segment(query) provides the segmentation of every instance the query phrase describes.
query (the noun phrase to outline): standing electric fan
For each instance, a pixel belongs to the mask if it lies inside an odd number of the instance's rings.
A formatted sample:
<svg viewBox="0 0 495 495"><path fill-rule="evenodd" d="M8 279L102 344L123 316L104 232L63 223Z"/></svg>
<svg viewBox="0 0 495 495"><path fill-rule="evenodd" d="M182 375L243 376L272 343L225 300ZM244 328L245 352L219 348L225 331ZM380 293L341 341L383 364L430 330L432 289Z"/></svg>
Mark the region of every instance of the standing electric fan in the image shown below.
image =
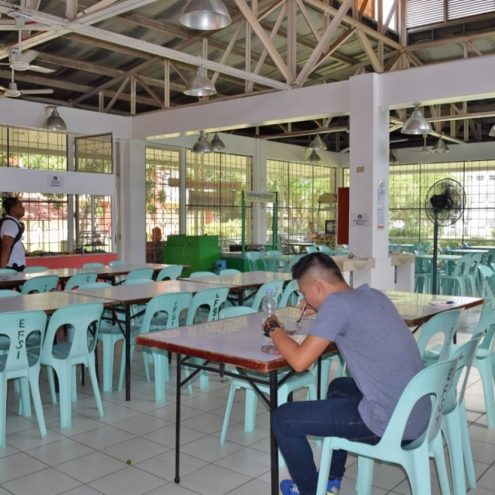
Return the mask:
<svg viewBox="0 0 495 495"><path fill-rule="evenodd" d="M437 294L437 266L438 232L439 226L446 226L454 224L463 215L465 204L465 193L461 184L457 181L449 178L442 179L434 183L429 189L425 199L425 208L428 218L434 223L433 263L432 261L432 293Z"/></svg>

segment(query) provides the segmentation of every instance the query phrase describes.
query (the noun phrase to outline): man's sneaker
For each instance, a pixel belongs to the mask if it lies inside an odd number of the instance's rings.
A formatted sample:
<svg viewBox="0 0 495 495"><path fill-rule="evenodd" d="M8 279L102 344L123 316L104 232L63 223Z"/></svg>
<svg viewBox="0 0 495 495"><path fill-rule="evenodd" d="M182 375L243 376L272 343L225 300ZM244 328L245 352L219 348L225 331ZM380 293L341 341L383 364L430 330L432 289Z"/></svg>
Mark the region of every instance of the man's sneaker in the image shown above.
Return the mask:
<svg viewBox="0 0 495 495"><path fill-rule="evenodd" d="M327 495L338 495L339 491L340 491L341 481L336 479L334 479L328 481L327 490Z"/></svg>
<svg viewBox="0 0 495 495"><path fill-rule="evenodd" d="M298 488L296 484L291 480L283 480L280 484L280 490L282 494L283 495L299 495L300 493Z"/></svg>
<svg viewBox="0 0 495 495"><path fill-rule="evenodd" d="M291 480L283 480L280 484L280 488L282 495L299 495L300 493L298 488L296 484ZM338 495L340 489L341 481L336 479L328 481L327 490L327 495Z"/></svg>

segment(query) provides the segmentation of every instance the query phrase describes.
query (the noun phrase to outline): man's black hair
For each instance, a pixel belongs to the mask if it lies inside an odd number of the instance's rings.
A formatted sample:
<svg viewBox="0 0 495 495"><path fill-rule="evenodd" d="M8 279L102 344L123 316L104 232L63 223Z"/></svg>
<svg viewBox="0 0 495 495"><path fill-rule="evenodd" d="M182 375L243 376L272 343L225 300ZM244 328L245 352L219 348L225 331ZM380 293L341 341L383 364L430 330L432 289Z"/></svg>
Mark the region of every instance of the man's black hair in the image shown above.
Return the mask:
<svg viewBox="0 0 495 495"><path fill-rule="evenodd" d="M326 254L321 252L314 252L306 255L293 265L292 270L292 278L298 280L313 267L320 267L331 272L340 281L345 281L345 280L340 270L334 260Z"/></svg>
<svg viewBox="0 0 495 495"><path fill-rule="evenodd" d="M18 197L13 196L9 196L4 198L2 203L4 211L7 213L5 214L10 214L11 209L17 205L20 201Z"/></svg>

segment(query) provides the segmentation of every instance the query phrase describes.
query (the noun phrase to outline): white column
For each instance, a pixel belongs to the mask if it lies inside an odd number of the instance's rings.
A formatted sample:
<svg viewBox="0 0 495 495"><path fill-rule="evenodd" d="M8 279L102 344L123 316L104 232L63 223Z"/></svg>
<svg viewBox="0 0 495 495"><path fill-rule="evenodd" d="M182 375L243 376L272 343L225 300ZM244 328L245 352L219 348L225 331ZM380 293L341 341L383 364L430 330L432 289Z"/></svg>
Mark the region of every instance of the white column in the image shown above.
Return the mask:
<svg viewBox="0 0 495 495"><path fill-rule="evenodd" d="M350 227L349 232L350 242L349 251L360 257L375 257L375 269L354 272L354 287L368 282L373 288L390 289L394 287L394 273L388 257L388 198L389 134L388 130L389 116L388 108L380 106L380 74L364 74L350 79Z"/></svg>

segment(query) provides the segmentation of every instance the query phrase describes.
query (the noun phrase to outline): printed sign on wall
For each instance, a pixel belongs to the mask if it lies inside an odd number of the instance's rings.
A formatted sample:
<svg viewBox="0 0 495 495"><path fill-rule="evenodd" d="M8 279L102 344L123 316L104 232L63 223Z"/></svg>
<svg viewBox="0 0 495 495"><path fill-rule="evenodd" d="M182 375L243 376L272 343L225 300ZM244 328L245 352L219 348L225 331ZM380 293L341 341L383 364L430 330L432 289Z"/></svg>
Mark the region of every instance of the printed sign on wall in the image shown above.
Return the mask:
<svg viewBox="0 0 495 495"><path fill-rule="evenodd" d="M60 174L54 174L49 176L48 175L47 182L48 187L53 188L63 188L64 184L64 176Z"/></svg>

